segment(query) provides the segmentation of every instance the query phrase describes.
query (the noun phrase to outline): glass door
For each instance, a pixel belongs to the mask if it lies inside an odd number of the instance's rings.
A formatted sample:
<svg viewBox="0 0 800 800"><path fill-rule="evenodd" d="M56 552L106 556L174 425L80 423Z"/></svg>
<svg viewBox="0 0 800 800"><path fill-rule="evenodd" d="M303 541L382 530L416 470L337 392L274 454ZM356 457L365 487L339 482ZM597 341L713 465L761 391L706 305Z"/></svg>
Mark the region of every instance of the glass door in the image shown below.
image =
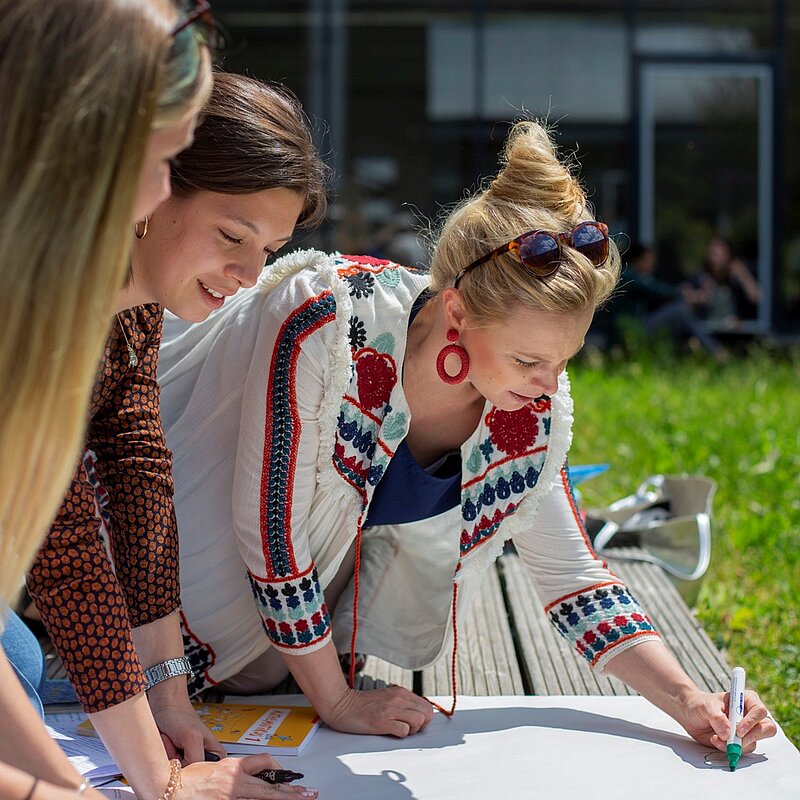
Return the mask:
<svg viewBox="0 0 800 800"><path fill-rule="evenodd" d="M757 63L643 61L639 64L639 228L641 241L657 246L662 266L678 277L689 279L703 270L709 243L716 235L728 240L736 257L745 264L758 283L758 300L738 316L740 330L756 331L769 329L772 309L772 169L773 113L772 67Z"/></svg>

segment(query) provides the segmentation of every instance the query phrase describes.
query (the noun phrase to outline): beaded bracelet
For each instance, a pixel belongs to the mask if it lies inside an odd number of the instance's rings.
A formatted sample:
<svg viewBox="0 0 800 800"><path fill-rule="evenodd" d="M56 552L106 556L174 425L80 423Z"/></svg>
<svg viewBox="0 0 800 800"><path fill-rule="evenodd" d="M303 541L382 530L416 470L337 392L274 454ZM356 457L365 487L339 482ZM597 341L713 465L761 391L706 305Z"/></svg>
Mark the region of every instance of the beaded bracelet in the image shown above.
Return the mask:
<svg viewBox="0 0 800 800"><path fill-rule="evenodd" d="M157 800L174 800L177 791L182 787L181 764L180 759L174 759L169 762L171 767L169 780L165 789Z"/></svg>

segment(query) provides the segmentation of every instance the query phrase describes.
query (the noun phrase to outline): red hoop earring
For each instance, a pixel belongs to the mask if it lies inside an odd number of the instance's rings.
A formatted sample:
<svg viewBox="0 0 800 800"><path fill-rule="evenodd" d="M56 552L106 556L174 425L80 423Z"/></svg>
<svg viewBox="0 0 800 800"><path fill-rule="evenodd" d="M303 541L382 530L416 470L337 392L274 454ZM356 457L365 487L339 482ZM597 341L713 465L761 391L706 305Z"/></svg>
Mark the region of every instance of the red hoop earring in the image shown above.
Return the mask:
<svg viewBox="0 0 800 800"><path fill-rule="evenodd" d="M464 381L468 374L470 362L467 351L460 345L454 344L459 338L458 330L450 328L447 333L447 338L450 344L442 348L437 357L436 363L436 367L438 375L443 382L452 385L458 384ZM447 356L453 354L459 358L461 365L459 372L453 376L447 373L445 369L445 361Z"/></svg>

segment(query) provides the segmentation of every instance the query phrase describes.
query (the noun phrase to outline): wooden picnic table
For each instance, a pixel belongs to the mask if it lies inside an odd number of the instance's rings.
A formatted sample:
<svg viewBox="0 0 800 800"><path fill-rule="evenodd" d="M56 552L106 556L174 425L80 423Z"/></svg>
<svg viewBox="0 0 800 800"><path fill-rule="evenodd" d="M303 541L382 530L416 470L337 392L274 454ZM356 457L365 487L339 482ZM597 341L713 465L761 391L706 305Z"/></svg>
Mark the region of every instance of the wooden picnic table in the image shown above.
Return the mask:
<svg viewBox="0 0 800 800"><path fill-rule="evenodd" d="M457 678L459 694L471 695L622 695L636 694L616 678L596 675L570 644L553 628L519 557L512 552L500 557L487 577L483 591L459 627ZM699 687L708 691L725 691L729 684L730 668L683 600L674 585L659 567L650 563L607 558L610 569L621 578L647 612L669 648ZM397 683L428 695L448 695L451 690L449 653L436 664L416 675L370 656L361 675L361 685L368 686L378 683ZM619 555L636 554L636 548L618 548Z"/></svg>
<svg viewBox="0 0 800 800"><path fill-rule="evenodd" d="M465 695L618 695L635 694L617 679L595 674L569 643L558 634L551 624L518 556L507 551L488 573L484 588L467 616L460 622L457 672L458 692ZM658 630L685 670L700 688L714 692L727 690L731 669L663 571L657 565L606 557L609 566L625 583L649 615ZM359 688L397 684L429 696L451 694L450 657L449 651L440 661L419 673L403 669L371 656L356 680ZM48 648L48 673L49 677L63 677L64 673L56 655ZM290 678L273 691L280 694L299 692L295 683ZM636 548L619 548L614 551L620 555L637 553Z"/></svg>

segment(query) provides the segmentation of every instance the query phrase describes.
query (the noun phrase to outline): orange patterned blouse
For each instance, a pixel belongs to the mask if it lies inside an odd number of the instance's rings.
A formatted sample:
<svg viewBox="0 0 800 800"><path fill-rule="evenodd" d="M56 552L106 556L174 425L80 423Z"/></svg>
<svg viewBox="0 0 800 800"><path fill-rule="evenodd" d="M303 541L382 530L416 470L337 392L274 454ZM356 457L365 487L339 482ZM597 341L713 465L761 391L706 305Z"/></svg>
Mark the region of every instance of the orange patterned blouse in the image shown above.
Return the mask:
<svg viewBox="0 0 800 800"><path fill-rule="evenodd" d="M108 494L110 558L102 535L94 482L82 460L54 524L28 575L28 586L59 655L86 711L97 712L130 698L145 688L144 674L131 639L130 630L168 615L179 607L178 538L172 495L172 458L165 441L161 422L157 364L163 317L163 308L155 303L123 311L115 322L106 347L105 359L92 396L86 448L95 452L96 479ZM126 337L140 361L136 367L130 366Z"/></svg>

